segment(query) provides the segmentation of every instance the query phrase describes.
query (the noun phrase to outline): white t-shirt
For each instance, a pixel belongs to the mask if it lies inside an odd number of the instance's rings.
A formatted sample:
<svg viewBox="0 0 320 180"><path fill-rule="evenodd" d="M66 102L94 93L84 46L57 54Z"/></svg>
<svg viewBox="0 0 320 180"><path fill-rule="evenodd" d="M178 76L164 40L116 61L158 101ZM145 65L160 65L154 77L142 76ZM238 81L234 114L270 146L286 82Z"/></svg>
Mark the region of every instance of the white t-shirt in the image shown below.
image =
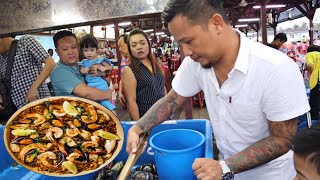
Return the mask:
<svg viewBox="0 0 320 180"><path fill-rule="evenodd" d="M231 156L239 152L258 141L269 136L268 121L285 121L299 116L309 111L309 105L302 76L297 66L289 57L278 51L256 42L252 42L240 32L240 50L234 67L230 72L227 79L220 88L213 69L203 69L200 64L187 57L183 61L172 83L173 88L179 95L187 97L192 96L203 90L206 100L206 104L213 130L222 158L226 159ZM295 175L293 160L293 154L291 150L288 153L266 164L251 170L236 175L236 179L275 180L292 180Z"/></svg>

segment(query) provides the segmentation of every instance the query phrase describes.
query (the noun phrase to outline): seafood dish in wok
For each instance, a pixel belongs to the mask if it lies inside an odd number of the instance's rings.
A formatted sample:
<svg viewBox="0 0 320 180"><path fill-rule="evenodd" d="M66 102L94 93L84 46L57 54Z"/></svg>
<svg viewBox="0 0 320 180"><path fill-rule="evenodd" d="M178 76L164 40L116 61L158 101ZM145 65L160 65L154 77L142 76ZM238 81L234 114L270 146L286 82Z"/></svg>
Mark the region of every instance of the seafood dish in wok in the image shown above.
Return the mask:
<svg viewBox="0 0 320 180"><path fill-rule="evenodd" d="M57 176L65 175L73 176L86 174L99 169L111 162L121 149L123 142L123 130L119 121L113 113L102 106L94 102L80 98L70 97L58 98L54 98L43 99L19 110L11 118L6 125L5 140L6 147L10 155L19 163L30 170L43 174Z"/></svg>

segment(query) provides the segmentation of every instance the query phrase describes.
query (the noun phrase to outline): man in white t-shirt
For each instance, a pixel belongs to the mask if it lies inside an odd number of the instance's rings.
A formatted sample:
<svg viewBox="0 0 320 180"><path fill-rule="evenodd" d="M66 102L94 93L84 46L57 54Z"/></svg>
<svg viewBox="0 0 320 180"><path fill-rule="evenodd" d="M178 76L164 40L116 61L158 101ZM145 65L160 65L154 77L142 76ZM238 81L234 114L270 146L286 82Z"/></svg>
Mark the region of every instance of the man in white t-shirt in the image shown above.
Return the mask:
<svg viewBox="0 0 320 180"><path fill-rule="evenodd" d="M310 107L308 102L302 77L297 66L289 57L278 51L259 43L252 42L241 33L233 29L228 23L228 18L222 7L222 0L211 1L207 0L170 0L163 11L163 18L166 23L172 36L178 41L186 56L179 69L172 83L172 90L163 98L156 103L151 108L128 132L127 152L136 152L136 148L139 141L139 135L164 121L181 107L186 97L193 96L201 90L204 92L210 119L220 153L219 161L206 158L200 158L195 160L192 167L197 178L203 180L225 179L262 180L292 180L296 174L293 165L293 154L291 150L291 140L296 131L297 117L309 111Z"/></svg>

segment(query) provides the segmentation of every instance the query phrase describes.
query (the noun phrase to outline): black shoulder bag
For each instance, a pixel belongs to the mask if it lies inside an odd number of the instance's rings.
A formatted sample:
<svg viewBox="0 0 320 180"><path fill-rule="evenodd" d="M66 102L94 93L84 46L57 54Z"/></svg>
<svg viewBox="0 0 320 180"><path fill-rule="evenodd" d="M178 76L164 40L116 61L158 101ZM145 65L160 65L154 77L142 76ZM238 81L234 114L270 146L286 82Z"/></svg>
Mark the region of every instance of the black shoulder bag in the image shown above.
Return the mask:
<svg viewBox="0 0 320 180"><path fill-rule="evenodd" d="M13 40L10 47L9 55L7 60L7 64L5 76L3 79L0 79L0 94L2 98L2 102L0 102L0 104L3 108L0 109L0 122L4 122L8 120L13 113L17 110L17 108L14 104L12 100L11 93L11 88L12 90L11 83L11 78L14 61L14 57L16 53L17 46L18 40Z"/></svg>

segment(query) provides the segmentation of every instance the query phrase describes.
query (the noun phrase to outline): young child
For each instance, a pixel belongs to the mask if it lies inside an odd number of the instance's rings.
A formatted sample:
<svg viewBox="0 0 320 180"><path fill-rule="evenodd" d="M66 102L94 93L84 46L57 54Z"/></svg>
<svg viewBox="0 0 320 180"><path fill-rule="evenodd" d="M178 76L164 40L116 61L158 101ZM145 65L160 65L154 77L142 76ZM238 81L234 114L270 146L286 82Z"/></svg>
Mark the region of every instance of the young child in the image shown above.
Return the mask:
<svg viewBox="0 0 320 180"><path fill-rule="evenodd" d="M294 180L299 180L306 179L313 180L320 179L320 140L319 142L320 134L320 127L318 127L314 126L309 129L308 128L304 129L299 133L296 135L293 141L294 161L295 166L297 173L297 175Z"/></svg>
<svg viewBox="0 0 320 180"><path fill-rule="evenodd" d="M102 72L108 71L112 70L111 62L109 59L105 58L98 58L97 50L99 49L97 39L93 36L89 34L87 35L83 36L80 42L80 49L83 55L86 59L83 60L79 63L80 67L80 72L85 75L85 79L88 86L94 87L104 91L108 91L108 84L106 80L99 76L93 76L90 74L88 74L89 69L92 65L96 64L100 65L98 69ZM107 100L97 101L101 104L107 108L112 111L114 111L116 107L110 102ZM114 91L115 87L112 87L111 90Z"/></svg>

